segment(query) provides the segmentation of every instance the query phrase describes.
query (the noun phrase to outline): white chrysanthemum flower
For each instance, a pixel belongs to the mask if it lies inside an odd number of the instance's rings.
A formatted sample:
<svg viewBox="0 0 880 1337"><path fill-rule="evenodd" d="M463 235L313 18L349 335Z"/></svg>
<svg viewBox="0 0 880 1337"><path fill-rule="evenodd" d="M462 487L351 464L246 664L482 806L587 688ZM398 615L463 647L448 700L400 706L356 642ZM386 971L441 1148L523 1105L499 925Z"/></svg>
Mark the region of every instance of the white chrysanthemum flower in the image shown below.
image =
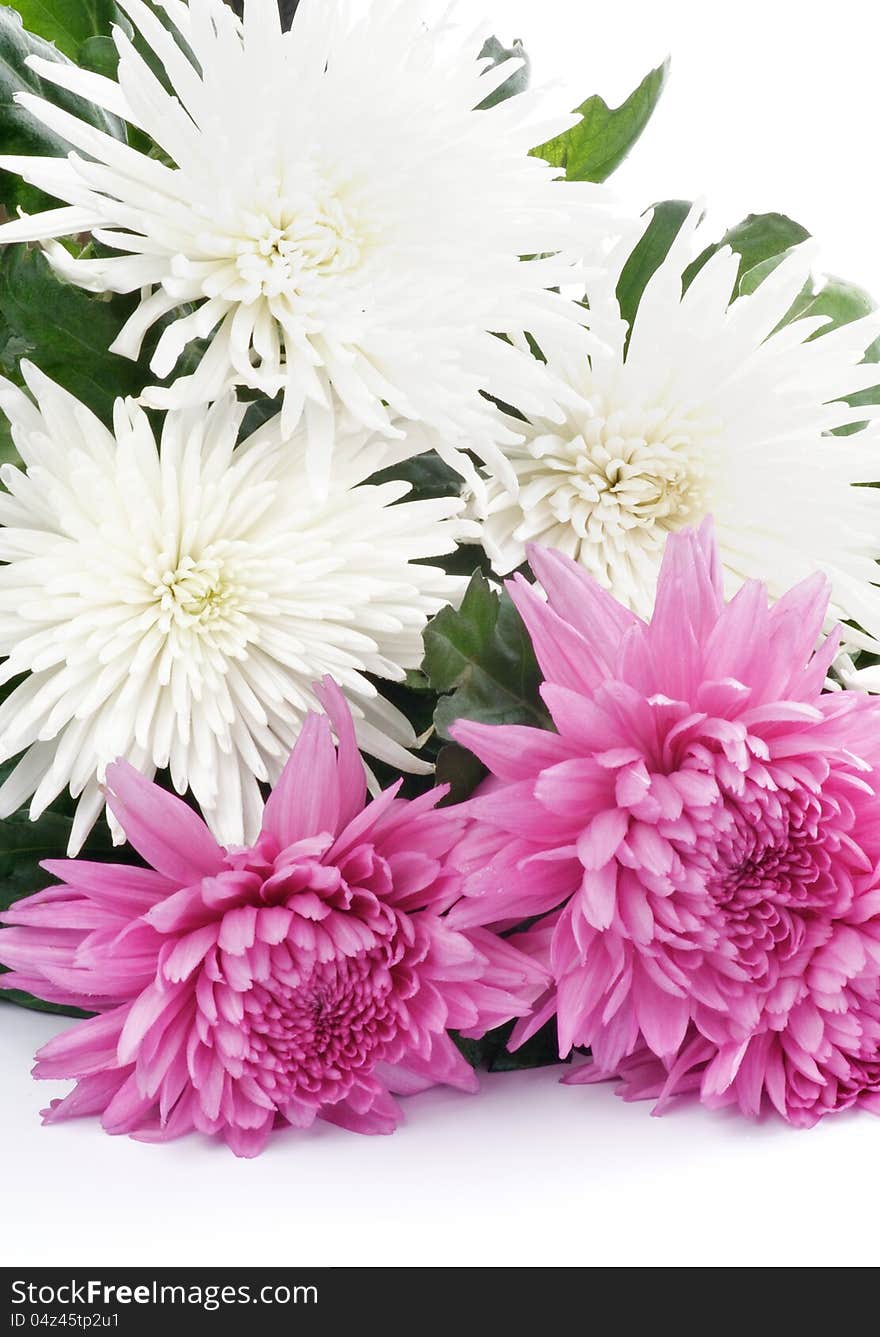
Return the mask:
<svg viewBox="0 0 880 1337"><path fill-rule="evenodd" d="M777 329L810 277L811 248L798 247L750 294L731 302L740 259L726 247L708 261L683 295L682 273L703 247L693 213L644 291L628 342L615 293L626 254L622 246L609 260L605 273L588 284L592 329L604 344L586 360L577 349L555 365L581 399L563 427L535 416L525 428L526 443L505 450L519 482L518 496L511 495L498 475L489 480L489 506L481 536L497 573L505 575L525 561L527 543L551 546L579 561L616 597L642 615L650 613L666 535L712 514L731 592L749 577L763 580L777 595L819 568L833 584L832 617L854 620L870 635L847 634L851 643L865 646L880 638L880 490L855 485L880 480L880 427L875 422L847 437L828 437L826 432L876 417L877 408L853 408L840 400L878 382L878 367L860 364L880 325L874 314L812 339L827 318L803 318Z"/></svg>
<svg viewBox="0 0 880 1337"><path fill-rule="evenodd" d="M302 0L291 31L282 34L275 0L247 0L243 22L220 0L158 0L190 55L141 0L118 1L164 68L172 91L166 90L120 28L118 82L63 64L31 59L41 77L76 92L148 133L169 161L145 155L29 93L17 97L24 107L74 147L68 158L0 156L0 164L68 205L0 227L0 241L47 240L89 230L114 255L74 260L57 241L47 251L59 274L90 290L144 294L113 350L136 358L148 329L169 318L150 364L157 378L167 377L193 339L209 341L196 371L144 396L153 407L174 408L209 402L234 385L282 394L285 431L308 420L312 473L325 484L339 404L359 425L395 437L399 416L435 427L445 457L467 471L466 448L506 468L495 442L513 439L481 392L553 417L557 414L553 380L514 338L527 329L547 348L563 337L586 343L583 312L550 290L573 279L573 253L600 256L609 239L627 230L604 187L558 181L558 172L528 151L577 119L543 121L539 95L525 92L486 111L476 108L517 67L514 60L490 72L477 57L487 32L458 27L448 14L432 25L441 0L374 0L361 18L346 0Z"/></svg>
<svg viewBox="0 0 880 1337"><path fill-rule="evenodd" d="M328 498L317 502L307 482L304 433L283 441L277 416L235 448L245 406L221 399L209 412L193 408L168 414L159 451L145 412L130 401L117 401L113 434L88 409L29 364L22 366L36 403L8 382L0 382L0 405L9 417L24 470L6 464L0 474L8 493L0 493L0 623L1 683L26 675L0 707L0 761L25 753L0 790L0 818L31 797L34 818L65 788L80 798L71 845L77 849L104 805L100 784L106 764L123 755L148 776L167 766L178 792L192 791L219 840L234 844L254 839L262 808L258 781L276 781L308 709L318 708L311 684L329 673L349 697L363 750L403 770L427 769L404 750L416 742L408 721L379 694L367 675L399 680L422 660L422 631L429 617L459 595L463 581L421 561L453 550L462 526L459 499L404 501L409 484L363 482L401 457L399 445L361 432L339 438Z"/></svg>

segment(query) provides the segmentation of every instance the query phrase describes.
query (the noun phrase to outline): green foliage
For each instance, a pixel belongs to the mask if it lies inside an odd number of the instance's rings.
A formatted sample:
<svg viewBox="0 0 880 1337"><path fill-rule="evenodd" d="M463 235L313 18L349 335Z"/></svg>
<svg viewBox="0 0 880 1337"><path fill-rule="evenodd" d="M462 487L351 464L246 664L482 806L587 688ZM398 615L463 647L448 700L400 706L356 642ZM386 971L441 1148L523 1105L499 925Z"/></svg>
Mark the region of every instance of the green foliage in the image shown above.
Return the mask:
<svg viewBox="0 0 880 1337"><path fill-rule="evenodd" d="M5 318L0 301L0 374L12 380L18 380L18 361L25 348L23 342L11 330ZM0 411L0 465L8 462L19 464L20 460L12 440L11 427L4 415Z"/></svg>
<svg viewBox="0 0 880 1337"><path fill-rule="evenodd" d="M738 288L747 274L756 267L773 261L778 262L790 248L806 240L810 235L806 229L786 216L777 212L750 216L726 232L719 242L707 247L685 271L684 284L686 289L712 255L725 246L729 246L740 258L737 280Z"/></svg>
<svg viewBox="0 0 880 1337"><path fill-rule="evenodd" d="M495 724L524 723L548 728L549 718L538 696L541 676L526 629L507 593L497 593L481 573L473 576L459 610L445 608L426 627L424 671L433 689L441 695L433 720L440 737L449 738L451 725L460 718Z"/></svg>
<svg viewBox="0 0 880 1337"><path fill-rule="evenodd" d="M627 156L645 129L656 107L666 82L670 65L668 60L648 74L630 96L618 108L612 108L598 95L591 96L576 110L582 119L572 128L534 150L533 154L564 170L568 180L602 182L610 176Z"/></svg>
<svg viewBox="0 0 880 1337"><path fill-rule="evenodd" d="M21 16L25 29L56 45L59 51L78 63L80 48L90 39L99 35L109 36L113 23L118 22L120 16L115 0L15 0L14 7Z"/></svg>
<svg viewBox="0 0 880 1337"><path fill-rule="evenodd" d="M502 1072L550 1066L570 1062L569 1058L561 1060L559 1056L556 1019L553 1018L518 1049L512 1052L506 1048L515 1023L508 1023L489 1032L479 1040L471 1040L453 1033L453 1037L461 1053L475 1069L493 1072Z"/></svg>
<svg viewBox="0 0 880 1337"><path fill-rule="evenodd" d="M82 67L111 79L116 77L119 61L119 53L112 38L104 36L97 35L88 39L80 48L77 55L77 63Z"/></svg>
<svg viewBox="0 0 880 1337"><path fill-rule="evenodd" d="M299 0L278 0L278 4L283 27L289 29L299 4ZM226 4L241 18L243 13L243 0L225 0Z"/></svg>
<svg viewBox="0 0 880 1337"><path fill-rule="evenodd" d="M783 326L804 318L824 317L826 323L809 337L816 340L844 325L867 316L876 309L876 303L867 291L856 285L834 276L828 276L818 282L808 282L781 322ZM749 248L746 260L753 260L762 249L768 252L751 264L741 264L737 295L744 295L755 291L760 284L787 255L791 245L797 245L809 235L797 225L777 214L748 219L741 227L744 231L747 224L757 225L765 219L773 222L763 230L764 244L762 248ZM846 402L854 407L880 404L880 371L877 384L847 397ZM880 339L876 339L865 351L864 362L880 363ZM862 429L865 423L852 423L835 430L834 435L847 436ZM789 245L785 244L789 237L796 238ZM752 238L758 229L752 227Z"/></svg>
<svg viewBox="0 0 880 1337"><path fill-rule="evenodd" d="M16 901L45 887L51 880L39 867L40 860L62 857L70 834L70 820L51 809L36 822L30 822L26 808L0 822L0 910L6 909Z"/></svg>
<svg viewBox="0 0 880 1337"><path fill-rule="evenodd" d="M5 154L64 157L70 149L67 142L43 125L15 101L15 93L28 92L43 97L116 138L125 139L125 128L119 120L82 99L43 80L26 65L27 56L34 54L51 61L66 62L66 57L42 37L25 31L16 10L0 5L0 147ZM42 192L25 184L14 174L0 172L0 203L13 213L20 207L32 213L54 203Z"/></svg>
<svg viewBox="0 0 880 1337"><path fill-rule="evenodd" d="M740 258L732 299L753 293L794 248L807 240L810 234L802 225L779 213L751 215L727 231L718 242L706 247L684 272L683 285L685 290L712 256L728 245ZM649 279L664 261L692 206L687 201L665 201L655 206L650 223L623 268L616 292L622 316L631 326ZM840 326L863 317L875 309L874 299L862 288L833 276L817 283L808 282L780 323L783 326L805 317L825 316L827 323L810 337L819 338ZM877 384L846 399L853 406L880 404L880 371ZM865 362L880 362L880 338L865 351ZM848 435L861 429L863 423L838 428L834 435Z"/></svg>
<svg viewBox="0 0 880 1337"><path fill-rule="evenodd" d="M809 317L824 317L827 323L811 337L817 338L830 331L870 314L875 308L875 302L865 290L844 280L829 276L816 287L810 284L789 313L789 319ZM741 291L747 291L752 282L754 270L744 276ZM878 361L877 355L869 357L870 361Z"/></svg>
<svg viewBox="0 0 880 1337"><path fill-rule="evenodd" d="M829 277L807 297L803 298L803 304L797 312L797 318L820 316L827 317L827 323L810 337L820 338L831 331L871 313L876 307L876 303L864 289L835 277ZM845 401L854 407L880 404L880 371L878 371L878 384L848 396ZM880 363L880 337L866 349L863 362ZM852 423L836 429L833 435L848 436L864 428L865 423Z"/></svg>
<svg viewBox="0 0 880 1337"><path fill-rule="evenodd" d="M412 457L377 473L370 478L369 483L378 484L396 480L403 480L412 484L412 491L406 499L435 499L447 496L458 496L463 486L461 477L432 450L423 454Z"/></svg>
<svg viewBox="0 0 880 1337"><path fill-rule="evenodd" d="M20 465L20 458L13 442L9 424L1 414L0 416L0 466L7 463Z"/></svg>
<svg viewBox="0 0 880 1337"><path fill-rule="evenodd" d="M741 258L734 295L753 291L767 274L779 263L792 247L807 239L809 234L803 227L781 214L751 215L727 231L719 241L706 247L683 273L683 289L687 289L710 258L724 246L728 246ZM648 282L665 260L674 241L693 207L687 200L662 201L653 207L651 221L623 267L617 289L617 295L622 316L631 326Z"/></svg>
<svg viewBox="0 0 880 1337"><path fill-rule="evenodd" d="M486 110L528 89L530 77L531 63L520 39L515 39L511 47L506 48L497 37L493 36L486 41L480 53L480 59L491 58L492 64L488 69L493 69L510 59L519 58L523 64L511 74L509 78L481 103L478 109Z"/></svg>
<svg viewBox="0 0 880 1337"><path fill-rule="evenodd" d="M58 279L40 251L21 246L8 247L0 258L0 305L10 332L18 341L19 352L26 355L47 374L92 408L106 422L111 422L113 404L117 395L137 395L153 378L146 361L135 362L108 352L132 306L129 298L102 300Z"/></svg>
<svg viewBox="0 0 880 1337"><path fill-rule="evenodd" d="M666 258L672 245L692 206L688 201L673 200L662 202L654 206L651 221L623 267L616 292L622 318L631 326L646 287L651 278Z"/></svg>
<svg viewBox="0 0 880 1337"><path fill-rule="evenodd" d="M450 785L450 792L443 804L453 804L463 802L471 796L486 774L485 769L473 754L456 744L450 743L441 748L436 760L435 782L439 785L446 784Z"/></svg>

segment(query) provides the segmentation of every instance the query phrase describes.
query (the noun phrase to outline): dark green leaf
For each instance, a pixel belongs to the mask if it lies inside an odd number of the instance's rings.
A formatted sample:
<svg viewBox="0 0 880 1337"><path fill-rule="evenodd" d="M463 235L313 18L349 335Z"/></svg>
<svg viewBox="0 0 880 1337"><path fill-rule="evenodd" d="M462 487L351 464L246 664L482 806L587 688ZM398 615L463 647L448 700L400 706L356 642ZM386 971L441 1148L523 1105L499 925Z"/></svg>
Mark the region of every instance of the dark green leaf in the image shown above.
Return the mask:
<svg viewBox="0 0 880 1337"><path fill-rule="evenodd" d="M401 501L427 500L460 495L463 485L461 476L451 468L435 452L431 451L403 461L373 475L367 482L375 485L401 480L411 483L411 490ZM424 560L425 564L442 567L447 573L469 577L479 570L488 575L491 565L483 548L475 543L461 543L450 553Z"/></svg>
<svg viewBox="0 0 880 1337"><path fill-rule="evenodd" d="M557 1065L570 1062L570 1058L559 1059L556 1018L553 1018L518 1049L512 1052L506 1048L515 1023L510 1022L489 1032L479 1040L468 1039L453 1032L453 1038L461 1053L475 1069L493 1072L503 1072Z"/></svg>
<svg viewBox="0 0 880 1337"><path fill-rule="evenodd" d="M76 59L81 45L95 35L110 35L112 24L118 20L118 11L115 0L15 0L14 8L20 13L25 29L56 45L58 49L72 59Z"/></svg>
<svg viewBox="0 0 880 1337"><path fill-rule="evenodd" d="M0 1004L6 1003L24 1008L33 1011L75 1018L84 1018L94 1015L75 1008L53 1004L37 998L18 990L2 990L0 994ZM0 966L0 974L5 973Z"/></svg>
<svg viewBox="0 0 880 1337"><path fill-rule="evenodd" d="M536 149L532 152L557 167L564 168L567 180L601 182L607 179L626 157L648 124L663 90L670 66L667 60L647 75L633 93L618 108L612 108L598 95L591 96L577 110L583 119L574 127Z"/></svg>
<svg viewBox="0 0 880 1337"><path fill-rule="evenodd" d="M796 248L789 248L756 264L741 274L736 287L736 296L752 295L764 281L786 258ZM813 284L808 281L785 320L794 319L801 314L804 305L810 302L814 294Z"/></svg>
<svg viewBox="0 0 880 1337"><path fill-rule="evenodd" d="M810 340L820 338L843 325L862 318L874 311L876 304L870 294L856 285L830 275L817 285L809 280L780 323L781 327L801 318L826 317L826 323L810 336ZM786 255L785 251L754 266L742 275L739 285L739 294L744 295L755 291L760 284ZM880 383L846 397L844 401L853 406L864 406L880 404ZM870 363L880 362L880 339L876 339L865 351L863 361ZM851 435L864 427L865 423L852 423L836 429L833 434L839 436Z"/></svg>
<svg viewBox="0 0 880 1337"><path fill-rule="evenodd" d="M418 739L431 732L436 701L436 693L425 683L420 675L407 676L404 682L392 682L374 679L376 685L383 697L399 709L407 717Z"/></svg>
<svg viewBox="0 0 880 1337"><path fill-rule="evenodd" d="M440 737L449 738L450 725L461 718L496 724L525 723L547 728L549 721L538 694L541 676L526 629L507 593L498 594L480 573L473 576L459 610L445 608L429 624L425 632L425 659L423 667L434 689L445 694L438 704L434 719Z"/></svg>
<svg viewBox="0 0 880 1337"><path fill-rule="evenodd" d="M666 258L672 245L692 207L688 201L671 200L655 204L651 221L623 267L617 287L617 297L622 317L631 327L648 282Z"/></svg>
<svg viewBox="0 0 880 1337"><path fill-rule="evenodd" d="M36 821L30 821L27 805L0 822L0 909L4 909L23 897L43 888L52 880L38 866L43 859L64 857L70 836L76 803L65 790ZM99 821L89 836L83 856L96 861L114 857L109 829L105 821ZM0 766L0 782L5 781L16 763L9 761Z"/></svg>
<svg viewBox="0 0 880 1337"><path fill-rule="evenodd" d="M33 53L51 61L66 62L66 57L42 38L23 29L19 15L8 6L0 6L0 149L4 154L66 157L70 146L58 135L44 126L14 100L15 93L26 91L45 98L116 138L125 139L125 128L121 122L93 105L43 80L25 64L26 58ZM31 212L47 207L51 202L44 193L26 185L16 176L2 171L0 175L0 203L12 211L19 207Z"/></svg>
<svg viewBox="0 0 880 1337"><path fill-rule="evenodd" d="M456 744L452 743L443 747L439 752L436 763L435 780L438 785L446 784L450 785L450 792L444 804L454 804L463 802L471 796L486 774L485 769L473 754Z"/></svg>
<svg viewBox="0 0 880 1337"><path fill-rule="evenodd" d="M299 4L300 0L278 0L279 9L281 16L282 24L285 29L289 29ZM239 17L242 17L243 11L243 0L224 0L234 11Z"/></svg>
<svg viewBox="0 0 880 1337"><path fill-rule="evenodd" d="M419 670L409 669L406 673L403 686L410 691L418 693L428 693L433 690L427 677Z"/></svg>
<svg viewBox="0 0 880 1337"><path fill-rule="evenodd" d="M439 498L446 496L456 496L461 492L463 484L460 475L443 462L435 452L431 451L403 461L373 475L368 481L374 485L396 480L403 480L412 483L412 491L406 500Z"/></svg>
<svg viewBox="0 0 880 1337"><path fill-rule="evenodd" d="M71 819L53 810L46 812L37 822L30 822L26 809L0 822L0 909L5 909L18 900L49 885L52 879L39 868L40 860L64 857L71 828Z"/></svg>
<svg viewBox="0 0 880 1337"><path fill-rule="evenodd" d="M0 308L0 373L8 378L17 379L18 360L23 350L21 342L11 331ZM0 464L10 462L16 465L20 464L20 459L12 440L11 426L4 414L0 413Z"/></svg>
<svg viewBox="0 0 880 1337"><path fill-rule="evenodd" d="M251 402L246 412L240 431L240 441L245 440L279 413L281 408L281 398L271 399L261 396ZM242 393L242 398L246 397Z"/></svg>
<svg viewBox="0 0 880 1337"><path fill-rule="evenodd" d="M408 672L404 681L395 683L376 678L372 679L378 692L407 718L417 739L422 740L422 746L416 750L416 756L433 767L441 746L433 727L433 717L438 697L422 673L414 670ZM415 798L433 788L437 782L432 771L426 775L404 775L400 796L406 798ZM369 766L383 789L401 780L400 770L369 756Z"/></svg>
<svg viewBox="0 0 880 1337"><path fill-rule="evenodd" d="M493 69L510 59L520 59L522 63L503 84L479 104L479 109L486 110L526 90L529 85L531 63L520 39L515 39L511 47L507 48L494 36L486 41L480 53L480 59L492 58L492 65L487 69Z"/></svg>
<svg viewBox="0 0 880 1337"><path fill-rule="evenodd" d="M109 424L115 397L122 395L137 395L154 379L145 359L137 363L108 351L132 305L128 298L100 299L57 279L41 252L21 246L8 247L0 259L0 306L11 333L19 340L19 349L52 378L78 397Z"/></svg>
<svg viewBox="0 0 880 1337"><path fill-rule="evenodd" d="M828 323L811 336L814 340L841 326L861 318L875 310L876 304L872 298L864 289L835 277L828 277L799 313L799 317L828 316ZM880 383L846 397L846 402L855 407L880 404ZM880 363L880 339L876 339L866 350L863 362ZM840 436L848 436L864 428L865 423L854 423L838 428L834 434Z"/></svg>
<svg viewBox="0 0 880 1337"><path fill-rule="evenodd" d="M483 548L479 544L463 542L451 553L427 560L427 564L442 566L447 573L469 578L478 571L487 577L491 574L491 561Z"/></svg>
<svg viewBox="0 0 880 1337"><path fill-rule="evenodd" d="M833 276L825 279L811 299L799 313L799 317L828 317L828 322L812 337L817 338L830 331L870 314L875 308L876 304L869 294L862 288ZM870 360L876 361L878 357L872 356Z"/></svg>
<svg viewBox="0 0 880 1337"><path fill-rule="evenodd" d="M810 235L803 227L784 215L775 213L750 215L740 223L728 230L720 241L708 247L693 261L684 274L684 285L686 289L711 256L724 246L729 246L740 258L737 283L756 266L781 256L792 247L807 239Z"/></svg>
<svg viewBox="0 0 880 1337"><path fill-rule="evenodd" d="M10 425L3 415L0 415L0 464L11 463L17 466L22 463L12 440Z"/></svg>
<svg viewBox="0 0 880 1337"><path fill-rule="evenodd" d="M77 65L114 80L117 74L119 59L119 54L116 46L112 38L103 36L93 36L83 43L77 54Z"/></svg>
<svg viewBox="0 0 880 1337"><path fill-rule="evenodd" d="M740 261L734 296L753 291L794 246L805 240L809 234L798 224L781 214L751 215L728 231L721 240L707 247L683 272L683 290L687 288L710 258L726 245L739 255ZM648 282L666 258L673 243L693 206L688 201L672 200L654 205L651 221L623 267L616 292L622 316L631 326ZM788 318L801 313L793 311Z"/></svg>

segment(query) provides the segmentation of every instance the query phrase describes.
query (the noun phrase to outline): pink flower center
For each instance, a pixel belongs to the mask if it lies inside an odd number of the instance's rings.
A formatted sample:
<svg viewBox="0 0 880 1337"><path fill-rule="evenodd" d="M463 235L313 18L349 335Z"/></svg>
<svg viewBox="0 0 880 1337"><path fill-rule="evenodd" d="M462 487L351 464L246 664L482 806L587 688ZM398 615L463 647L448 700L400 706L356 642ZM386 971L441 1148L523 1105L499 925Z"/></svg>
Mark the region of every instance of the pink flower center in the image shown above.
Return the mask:
<svg viewBox="0 0 880 1337"><path fill-rule="evenodd" d="M292 1095L328 1099L345 1085L355 1071L369 1065L391 1045L399 1032L401 1007L387 963L388 949L382 948L375 952L317 965L298 988L274 981L268 987L257 983L244 1000L248 1044L242 1067L277 1104L283 1104Z"/></svg>
<svg viewBox="0 0 880 1337"><path fill-rule="evenodd" d="M172 983L186 972L194 1009L194 1034L189 1057L191 1073L209 1112L234 1105L237 1122L249 1104L258 1112L337 1101L378 1061L396 1062L411 1039L412 1021L406 1006L419 989L418 964L428 952L428 937L414 916L401 915L383 899L393 890L389 865L370 845L360 845L336 864L323 863L331 838L317 837L276 852L265 838L255 850L229 853L229 869L186 892L185 927L171 917L167 926L174 934L160 956L160 972ZM188 947L203 953L194 971ZM161 906L156 926L163 932L164 912Z"/></svg>
<svg viewBox="0 0 880 1337"><path fill-rule="evenodd" d="M806 922L817 912L831 912L847 891L831 876L833 865L822 831L823 818L828 823L834 816L818 797L793 793L780 801L779 795L769 796L759 791L748 804L730 809L731 826L719 846L716 868L707 881L707 892L724 916L723 935L735 945L737 958L755 977L767 978L771 970L770 958L788 959L796 954L804 942Z"/></svg>

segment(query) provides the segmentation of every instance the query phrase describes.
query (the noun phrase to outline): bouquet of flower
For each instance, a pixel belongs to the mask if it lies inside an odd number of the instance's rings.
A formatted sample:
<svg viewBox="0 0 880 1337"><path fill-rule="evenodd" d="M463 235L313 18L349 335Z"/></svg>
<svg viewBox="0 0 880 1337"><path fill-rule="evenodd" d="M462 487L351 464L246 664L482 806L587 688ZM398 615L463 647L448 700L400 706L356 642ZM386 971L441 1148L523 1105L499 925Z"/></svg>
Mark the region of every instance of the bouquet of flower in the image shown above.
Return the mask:
<svg viewBox="0 0 880 1337"><path fill-rule="evenodd" d="M45 1120L97 1115L106 1131L158 1142L198 1130L251 1157L277 1129L325 1120L362 1133L391 1132L404 1097L440 1082L472 1092L479 1070L563 1062L569 1084L616 1077L623 1097L667 1103L684 1094L805 1125L854 1104L880 1114L880 699L880 315L860 288L815 274L807 231L782 215L751 216L718 240L690 202L664 201L633 217L604 183L644 130L668 74L656 68L619 108L591 95L570 117L548 119L521 43L505 48L465 5L429 0L244 0L22 0L0 7L0 406L3 410L0 509L0 990L7 1001L79 1017L39 1052L36 1077L76 1081Z"/></svg>

